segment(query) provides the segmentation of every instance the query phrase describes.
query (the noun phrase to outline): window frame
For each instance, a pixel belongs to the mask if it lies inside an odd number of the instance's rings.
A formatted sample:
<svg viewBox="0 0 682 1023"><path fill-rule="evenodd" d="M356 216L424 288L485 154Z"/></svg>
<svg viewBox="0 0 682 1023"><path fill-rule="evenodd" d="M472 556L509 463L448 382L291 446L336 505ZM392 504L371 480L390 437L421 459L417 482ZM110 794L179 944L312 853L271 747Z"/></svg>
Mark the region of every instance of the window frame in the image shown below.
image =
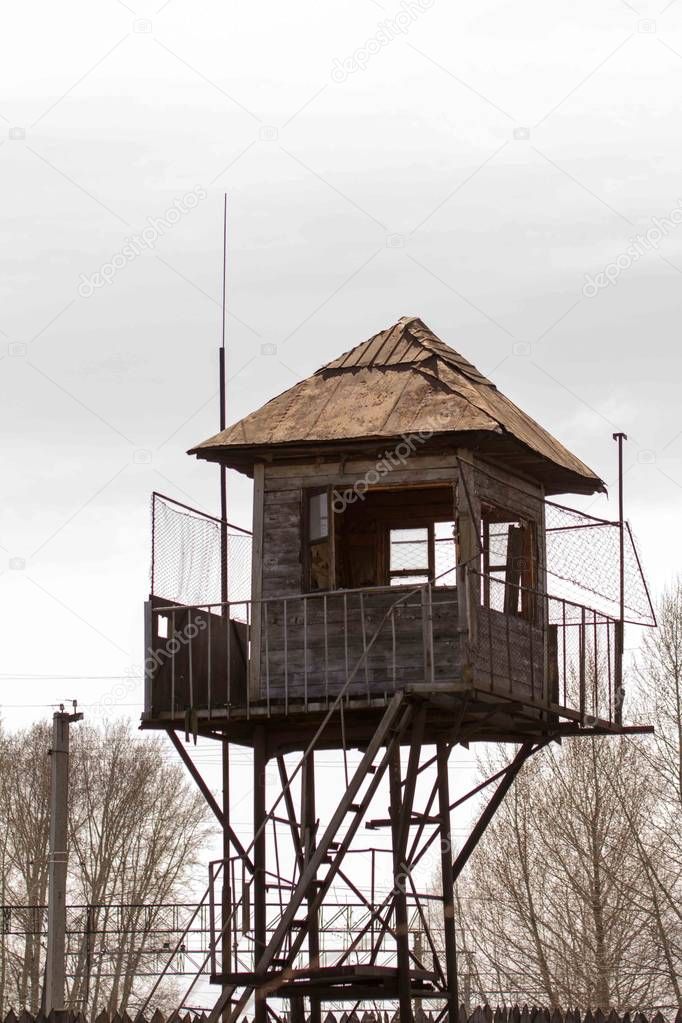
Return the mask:
<svg viewBox="0 0 682 1023"><path fill-rule="evenodd" d="M416 526L412 525L404 526L388 526L388 562L387 566L388 586L399 585L394 583L394 579L407 578L414 576L426 575L425 583L433 583L435 571L434 525L433 521L425 526ZM391 551L392 541L391 534L395 532L406 532L410 530L426 531L426 539L418 541L395 541L399 543L407 543L412 542L417 543L426 542L427 563L425 568L391 569ZM414 585L423 585L419 583Z"/></svg>
<svg viewBox="0 0 682 1023"><path fill-rule="evenodd" d="M403 522L398 514L389 520L377 521L377 567L376 582L363 588L375 588L398 585L401 577L424 575L424 584L436 585L436 543L443 543L451 537L436 539L436 527L446 522L452 529L452 549L454 565L445 572L453 575L459 560L457 514L453 500L451 515L448 519L437 513L431 518L426 515L416 521L412 517ZM340 490L339 484L303 487L301 491L301 559L302 593L336 591L339 587L341 568L337 563L337 557L340 551L341 538L336 535L340 525L335 499ZM390 569L391 532L411 529L426 530L427 564L423 569ZM311 499L322 494L327 495L327 537L311 540ZM312 550L319 543L327 543L328 571L328 585L324 587L314 587ZM411 487L398 486L375 488L379 491L392 490L400 491L412 489ZM440 584L445 588L455 588L456 581L450 581ZM448 485L443 483L443 490Z"/></svg>
<svg viewBox="0 0 682 1023"><path fill-rule="evenodd" d="M539 623L541 606L539 585L540 575L540 524L535 517L517 511L487 498L481 507L482 606L491 610L491 579L505 583L503 613L535 624ZM511 565L509 552L510 529L514 527L526 530L530 538L530 564L528 568ZM506 560L504 564L491 565L490 526L495 524L507 526L506 551ZM510 593L516 590L517 610L508 609L511 604ZM489 508L500 517L495 518L485 513ZM513 567L514 579L510 576Z"/></svg>
<svg viewBox="0 0 682 1023"><path fill-rule="evenodd" d="M329 592L336 588L334 530L334 516L332 496L332 488L328 486L302 488L302 543L303 593L322 592ZM311 538L311 526L310 503L313 498L322 495L326 496L327 514L327 535L315 539ZM323 543L327 543L328 553L328 586L313 587L312 562L312 548Z"/></svg>

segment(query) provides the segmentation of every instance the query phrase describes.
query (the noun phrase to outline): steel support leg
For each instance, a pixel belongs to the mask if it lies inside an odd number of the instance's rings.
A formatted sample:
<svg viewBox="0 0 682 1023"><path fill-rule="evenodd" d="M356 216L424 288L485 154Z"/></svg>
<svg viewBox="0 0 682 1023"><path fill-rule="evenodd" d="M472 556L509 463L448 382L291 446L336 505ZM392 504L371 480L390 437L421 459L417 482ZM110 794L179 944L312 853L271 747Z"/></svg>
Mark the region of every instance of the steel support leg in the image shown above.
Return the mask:
<svg viewBox="0 0 682 1023"><path fill-rule="evenodd" d="M317 911L333 881L387 768L391 752L400 740L412 718L412 708L404 705L404 693L396 693L390 702L341 800L319 840L290 898L289 902L271 936L257 964L257 971L264 976L279 952L288 934L292 936L287 958L292 963L307 937L308 920L303 921L294 938L292 931L294 919L303 901L307 900L308 890L322 864L330 856L331 847L347 814L353 814L323 879L315 885L317 891L311 909ZM229 1021L235 1023L243 1013L254 988L247 984L241 994L232 1004ZM208 1023L216 1023L227 1003L222 995L214 1006L208 1018ZM388 750L377 766L373 762L381 748L386 745ZM258 813L264 810L264 797L254 797L254 810L258 801ZM359 803L354 802L368 776L369 781ZM255 746L264 745L264 739L255 738ZM265 755L263 751L262 775L264 780ZM260 862L254 846L254 860Z"/></svg>
<svg viewBox="0 0 682 1023"><path fill-rule="evenodd" d="M231 924L226 926L231 914L230 867L230 829L229 768L229 743L226 738L222 745L222 814L223 822L222 845L223 865L222 869L221 914L222 927L221 948L221 966L223 975L227 975L231 968ZM223 1015L223 1023L227 1023L230 1013L226 1011Z"/></svg>
<svg viewBox="0 0 682 1023"><path fill-rule="evenodd" d="M176 732L171 729L166 729L169 738L212 811L223 828L227 831L230 840L235 849L249 869L253 871L253 865L250 858L239 839L231 827L229 821L224 821L223 812L212 794Z"/></svg>
<svg viewBox="0 0 682 1023"><path fill-rule="evenodd" d="M440 824L441 854L441 874L443 905L443 930L445 946L445 972L449 997L448 1008L448 1023L457 1023L459 998L458 991L456 940L454 912L454 884L449 799L448 761L450 748L442 742L437 745L437 771Z"/></svg>
<svg viewBox="0 0 682 1023"><path fill-rule="evenodd" d="M413 1023L410 970L409 941L406 890L405 864L400 854L399 840L402 801L400 749L397 745L392 752L389 768L390 796L390 815L393 821L393 860L394 904L396 950L401 1023Z"/></svg>
<svg viewBox="0 0 682 1023"><path fill-rule="evenodd" d="M535 746L530 742L524 743L515 757L506 770L497 788L473 829L462 849L453 862L453 881L457 880L467 862L521 768L530 755L536 752L550 740L546 740Z"/></svg>
<svg viewBox="0 0 682 1023"><path fill-rule="evenodd" d="M254 909L254 960L257 964L267 944L266 923L266 833L264 825L266 814L266 772L267 762L265 728L261 725L257 725L254 731L253 780L253 815L254 837L253 851L254 867L253 901ZM255 999L255 1023L266 1023L267 1014L265 997L260 997L256 988Z"/></svg>
<svg viewBox="0 0 682 1023"><path fill-rule="evenodd" d="M311 751L305 759L302 771L301 829L303 838L304 856L304 864L309 863L315 848L316 840L315 771L314 751ZM307 900L308 906L308 945L310 966L316 969L320 964L319 921L318 913L313 906L315 895L314 885L310 886ZM310 1023L321 1023L321 1004L318 998L310 996Z"/></svg>

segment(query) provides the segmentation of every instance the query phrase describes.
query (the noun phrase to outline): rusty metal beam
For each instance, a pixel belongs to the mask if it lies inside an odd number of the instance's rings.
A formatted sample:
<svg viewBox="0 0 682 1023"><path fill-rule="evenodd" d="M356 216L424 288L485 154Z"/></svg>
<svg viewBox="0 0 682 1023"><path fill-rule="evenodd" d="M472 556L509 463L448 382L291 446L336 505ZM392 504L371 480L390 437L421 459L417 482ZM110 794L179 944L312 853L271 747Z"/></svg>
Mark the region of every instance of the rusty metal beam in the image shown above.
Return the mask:
<svg viewBox="0 0 682 1023"><path fill-rule="evenodd" d="M291 782L286 771L286 767L283 755L278 755L276 759L283 793L296 861L300 872L302 872L304 865L304 854L302 845L300 828L298 822L291 792Z"/></svg>
<svg viewBox="0 0 682 1023"><path fill-rule="evenodd" d="M407 869L400 851L402 818L411 810L405 802L401 807L401 775L400 750L399 745L392 750L389 772L391 811L393 822L392 834L393 844L393 899L395 922L395 938L401 1023L413 1023L413 1014L410 993L408 919L405 886Z"/></svg>
<svg viewBox="0 0 682 1023"><path fill-rule="evenodd" d="M412 717L412 707L405 706L404 693L398 692L391 700L349 784L328 825L311 855L291 896L290 901L263 952L256 962L256 974L264 978L292 928L295 917L312 884L316 882L318 870L327 856L341 825L349 812L354 813L345 835L309 909L309 914L318 910L384 774L393 747L400 739ZM230 1023L234 1023L243 1012L254 990L254 985L247 985L229 1012ZM308 920L302 923L288 950L287 959L291 963L298 953L308 932ZM216 1023L231 1000L224 993L217 1000L208 1018L208 1023ZM383 758L372 774L373 761L384 744L388 747ZM368 775L371 780L359 804L353 803ZM260 1000L256 997L256 1008Z"/></svg>
<svg viewBox="0 0 682 1023"><path fill-rule="evenodd" d="M259 723L254 730L253 763L253 822L254 838L253 842L254 874L254 918L253 925L254 959L257 964L267 944L266 895L266 833L264 825L267 817L266 802L266 776L267 760L265 726ZM254 1008L254 1023L267 1023L266 1001L261 992L256 988Z"/></svg>
<svg viewBox="0 0 682 1023"><path fill-rule="evenodd" d="M523 744L513 760L506 769L503 777L460 852L455 858L452 865L453 882L457 880L481 838L491 820L526 760L550 741L546 740L536 746L529 742Z"/></svg>
<svg viewBox="0 0 682 1023"><path fill-rule="evenodd" d="M189 772L220 824L226 831L232 844L251 872L253 872L253 864L242 844L228 822L224 818L223 812L175 731L166 729L169 738Z"/></svg>
<svg viewBox="0 0 682 1023"><path fill-rule="evenodd" d="M459 1012L458 979L454 911L454 886L450 813L448 767L449 749L440 742L437 747L437 762L439 809L441 817L440 829L441 841L441 879L443 906L443 923L448 999L448 1023L457 1023Z"/></svg>
<svg viewBox="0 0 682 1023"><path fill-rule="evenodd" d="M304 865L310 861L315 849L317 824L315 797L315 754L312 750L304 760L301 785L301 831L304 855ZM320 964L319 912L314 908L314 887L310 886L307 900L308 908L308 948L311 968L319 968ZM321 1005L320 1000L311 995L310 1000L310 1023L321 1023Z"/></svg>

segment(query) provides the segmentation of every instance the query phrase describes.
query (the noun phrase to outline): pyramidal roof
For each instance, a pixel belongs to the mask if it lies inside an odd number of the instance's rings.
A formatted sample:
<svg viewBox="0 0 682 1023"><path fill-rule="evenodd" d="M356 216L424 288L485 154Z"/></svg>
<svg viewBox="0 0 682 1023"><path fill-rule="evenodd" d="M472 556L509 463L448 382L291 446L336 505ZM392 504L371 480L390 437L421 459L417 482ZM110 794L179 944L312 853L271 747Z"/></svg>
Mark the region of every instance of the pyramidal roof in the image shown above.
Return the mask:
<svg viewBox="0 0 682 1023"><path fill-rule="evenodd" d="M261 458L320 448L347 449L419 432L433 433L432 441L470 447L544 483L548 493L566 492L591 493L604 489L602 482L589 468L507 398L474 365L437 337L418 317L406 317L332 361L246 417L192 449L189 453L245 470Z"/></svg>

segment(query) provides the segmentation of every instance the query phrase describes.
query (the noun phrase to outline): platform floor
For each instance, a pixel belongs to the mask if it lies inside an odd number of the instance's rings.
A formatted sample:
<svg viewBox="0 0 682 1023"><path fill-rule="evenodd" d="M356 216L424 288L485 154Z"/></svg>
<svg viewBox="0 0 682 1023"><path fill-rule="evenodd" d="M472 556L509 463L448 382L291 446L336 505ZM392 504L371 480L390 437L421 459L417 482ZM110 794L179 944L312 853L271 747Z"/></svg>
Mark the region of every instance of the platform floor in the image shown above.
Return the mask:
<svg viewBox="0 0 682 1023"><path fill-rule="evenodd" d="M253 746L256 725L265 725L268 756L306 749L318 731L323 729L315 744L317 749L339 749L345 744L347 748L362 748L372 737L388 703L395 694L391 691L383 696L361 697L351 696L334 707L332 703L309 701L268 702L261 701L220 713L197 712L163 716L153 719L143 717L141 728L151 730L170 729L227 740L245 746ZM583 721L577 711L554 704L548 706L530 701L519 702L461 682L404 686L405 697L427 704L426 743L434 743L439 740L455 742L504 742L515 743L576 734L619 734L626 732L649 730L646 726L623 728L611 722L586 716ZM410 730L405 733L404 744L410 744Z"/></svg>

